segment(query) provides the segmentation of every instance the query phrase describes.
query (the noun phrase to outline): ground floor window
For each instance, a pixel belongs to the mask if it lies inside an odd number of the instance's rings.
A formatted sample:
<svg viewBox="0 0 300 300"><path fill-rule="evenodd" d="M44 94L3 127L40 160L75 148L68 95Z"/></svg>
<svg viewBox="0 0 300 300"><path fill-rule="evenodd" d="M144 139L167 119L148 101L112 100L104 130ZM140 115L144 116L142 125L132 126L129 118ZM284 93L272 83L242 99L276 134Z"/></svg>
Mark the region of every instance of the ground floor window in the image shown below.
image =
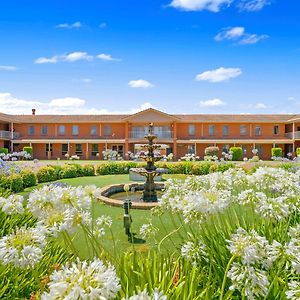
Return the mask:
<svg viewBox="0 0 300 300"><path fill-rule="evenodd" d="M188 154L195 154L195 145L193 144L189 145L188 146Z"/></svg>
<svg viewBox="0 0 300 300"><path fill-rule="evenodd" d="M61 150L62 155L65 156L68 152L68 144L62 144L61 147L62 147Z"/></svg>
<svg viewBox="0 0 300 300"><path fill-rule="evenodd" d="M246 155L247 153L247 146L245 145L241 145L242 151L243 151L243 155Z"/></svg>
<svg viewBox="0 0 300 300"><path fill-rule="evenodd" d="M123 157L123 153L124 155L123 150L123 145L112 145L112 149L113 151L117 151L118 154Z"/></svg>
<svg viewBox="0 0 300 300"><path fill-rule="evenodd" d="M230 145L224 145L222 148L222 152L227 153L225 154L229 153Z"/></svg>
<svg viewBox="0 0 300 300"><path fill-rule="evenodd" d="M263 148L262 145L256 145L256 148L258 152L257 153L258 156L262 156L263 152Z"/></svg>
<svg viewBox="0 0 300 300"><path fill-rule="evenodd" d="M45 149L46 147L45 151L46 149L46 155L47 157L49 152L50 152L52 156L53 148L53 144L46 144L45 147L46 145Z"/></svg>
<svg viewBox="0 0 300 300"><path fill-rule="evenodd" d="M81 156L82 154L82 144L75 144L75 154Z"/></svg>
<svg viewBox="0 0 300 300"><path fill-rule="evenodd" d="M97 155L99 152L99 145L97 144L92 144L92 148L91 153L92 156L97 156Z"/></svg>

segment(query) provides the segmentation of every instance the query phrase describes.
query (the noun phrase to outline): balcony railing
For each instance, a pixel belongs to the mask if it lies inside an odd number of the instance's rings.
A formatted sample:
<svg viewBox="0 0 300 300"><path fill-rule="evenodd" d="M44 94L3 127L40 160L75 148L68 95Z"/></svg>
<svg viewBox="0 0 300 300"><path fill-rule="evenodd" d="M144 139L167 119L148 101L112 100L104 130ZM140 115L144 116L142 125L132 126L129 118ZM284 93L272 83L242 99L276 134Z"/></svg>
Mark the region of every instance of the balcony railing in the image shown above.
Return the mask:
<svg viewBox="0 0 300 300"><path fill-rule="evenodd" d="M159 139L171 139L173 136L173 132L169 131L164 131L162 132L154 133L157 137ZM147 133L141 132L136 132L132 131L131 133L130 131L129 137L133 139L143 139L144 137Z"/></svg>
<svg viewBox="0 0 300 300"><path fill-rule="evenodd" d="M0 138L5 139L9 139L10 141L11 137L11 132L9 131L0 130ZM20 137L20 134L15 132L13 132L13 139L16 139Z"/></svg>
<svg viewBox="0 0 300 300"><path fill-rule="evenodd" d="M285 134L285 136L292 139L293 137L297 139L300 139L300 131L295 131L293 136L293 132L289 132Z"/></svg>

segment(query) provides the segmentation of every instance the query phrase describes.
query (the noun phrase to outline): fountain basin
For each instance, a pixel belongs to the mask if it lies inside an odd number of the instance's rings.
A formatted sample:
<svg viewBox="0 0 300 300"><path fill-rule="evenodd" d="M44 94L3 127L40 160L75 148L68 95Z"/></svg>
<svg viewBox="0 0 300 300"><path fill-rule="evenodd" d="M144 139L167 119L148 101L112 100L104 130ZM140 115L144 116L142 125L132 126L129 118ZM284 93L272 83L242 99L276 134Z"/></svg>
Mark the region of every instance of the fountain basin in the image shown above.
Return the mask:
<svg viewBox="0 0 300 300"><path fill-rule="evenodd" d="M100 189L99 193L97 197L100 201L112 206L121 207L122 207L124 200L124 184L114 184L112 185L106 186ZM131 192L129 192L128 195L131 200L132 198L132 209L136 209L148 210L160 205L158 202L144 202L134 201L134 196L136 197L136 195L131 196ZM132 187L133 188L138 192L142 198L142 192L144 188L144 184L140 183L129 183L130 191ZM164 184L162 183L156 183L156 191L161 191L161 194L164 188ZM121 199L116 199L118 195L118 193Z"/></svg>

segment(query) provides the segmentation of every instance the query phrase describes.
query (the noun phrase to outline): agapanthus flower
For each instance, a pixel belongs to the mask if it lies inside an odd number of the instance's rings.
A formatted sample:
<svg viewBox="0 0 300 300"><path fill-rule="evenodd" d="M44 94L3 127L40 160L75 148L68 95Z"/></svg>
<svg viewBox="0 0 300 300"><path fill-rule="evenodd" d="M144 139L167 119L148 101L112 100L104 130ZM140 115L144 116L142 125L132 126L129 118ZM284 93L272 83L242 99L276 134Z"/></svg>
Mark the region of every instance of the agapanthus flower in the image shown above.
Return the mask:
<svg viewBox="0 0 300 300"><path fill-rule="evenodd" d="M139 293L132 295L134 296L126 296L128 297L121 299L124 300L167 300L167 296L162 292L157 289L153 290L151 294L148 293L146 288L142 291L137 292Z"/></svg>
<svg viewBox="0 0 300 300"><path fill-rule="evenodd" d="M94 230L94 234L99 237L104 236L106 232L105 230L105 226L106 227L110 228L112 225L112 218L109 216L102 215L102 216L96 219L96 225Z"/></svg>
<svg viewBox="0 0 300 300"><path fill-rule="evenodd" d="M4 265L9 264L13 264L15 267L26 268L34 267L41 259L43 254L42 252L44 247L46 243L45 233L45 229L43 227L29 228L21 227L23 228L16 229L14 233L4 236L0 240L0 260Z"/></svg>
<svg viewBox="0 0 300 300"><path fill-rule="evenodd" d="M206 246L202 241L197 242L197 243L189 241L190 242L185 243L181 248L181 252L182 256L186 258L187 260L191 261L194 266L196 266L198 261L201 259L203 259L206 261L208 261L208 256Z"/></svg>
<svg viewBox="0 0 300 300"><path fill-rule="evenodd" d="M24 213L24 209L23 204L24 200L23 196L15 194L13 194L6 198L0 197L0 207L2 210L4 212L10 215L15 214L22 214Z"/></svg>
<svg viewBox="0 0 300 300"><path fill-rule="evenodd" d="M158 230L156 227L155 228L151 222L147 224L143 224L140 228L140 234L143 239L145 239L150 238L150 237L155 235Z"/></svg>
<svg viewBox="0 0 300 300"><path fill-rule="evenodd" d="M288 283L288 289L286 293L286 295L287 299L294 300L299 300L300 298L300 283L297 281L292 281Z"/></svg>
<svg viewBox="0 0 300 300"><path fill-rule="evenodd" d="M102 300L114 299L119 290L120 290L119 279L113 266L111 265L106 266L100 259L94 258L92 262L80 261L79 258L74 262L68 263L59 270L55 270L50 277L50 281L48 285L49 292L42 293L41 300L75 299L104 299Z"/></svg>

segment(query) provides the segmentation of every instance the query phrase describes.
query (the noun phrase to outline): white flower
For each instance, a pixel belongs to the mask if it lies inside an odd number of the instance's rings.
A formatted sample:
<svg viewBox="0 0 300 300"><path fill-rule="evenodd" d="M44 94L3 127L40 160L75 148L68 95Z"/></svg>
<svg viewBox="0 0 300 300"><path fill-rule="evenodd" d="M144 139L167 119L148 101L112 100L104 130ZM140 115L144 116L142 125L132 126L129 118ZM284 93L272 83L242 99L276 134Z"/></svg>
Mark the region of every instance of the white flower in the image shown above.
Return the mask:
<svg viewBox="0 0 300 300"><path fill-rule="evenodd" d="M286 293L286 295L287 299L294 300L299 300L300 298L300 283L296 281L292 281L288 283L288 287L289 289Z"/></svg>
<svg viewBox="0 0 300 300"><path fill-rule="evenodd" d="M251 300L266 296L268 292L269 282L265 271L257 269L250 265L245 265L237 263L233 263L233 264L227 275L231 279L232 283L230 290L239 290L242 294L244 296Z"/></svg>
<svg viewBox="0 0 300 300"><path fill-rule="evenodd" d="M150 237L155 235L158 230L156 227L155 228L151 222L147 224L143 224L140 229L140 234L143 239L145 239L150 238Z"/></svg>
<svg viewBox="0 0 300 300"><path fill-rule="evenodd" d="M78 258L76 262L72 262L71 265L67 264L60 270L54 272L50 277L50 281L48 285L49 289L49 293L46 292L42 294L41 298L42 300L67 299L104 299L102 300L110 299L114 299L120 289L119 280L115 271L114 267L110 265L106 266L103 263L100 259L96 258L91 262L83 261L82 263Z"/></svg>
<svg viewBox="0 0 300 300"><path fill-rule="evenodd" d="M46 243L45 233L45 229L41 227L33 228L27 228L23 227L15 230L15 233L5 236L0 239L0 260L4 265L8 264L12 264L16 267L25 268L33 267L38 264L42 257L42 251Z"/></svg>
<svg viewBox="0 0 300 300"><path fill-rule="evenodd" d="M196 243L189 241L181 247L181 252L182 256L186 258L187 260L191 261L194 266L196 266L198 261L202 258L206 261L208 261L208 255L206 251L206 246L201 240L200 242L196 244Z"/></svg>
<svg viewBox="0 0 300 300"><path fill-rule="evenodd" d="M24 213L24 209L23 204L24 200L23 196L22 196L14 194L12 195L10 195L7 199L0 197L0 206L3 212L4 212L10 215L15 214L22 214Z"/></svg>
<svg viewBox="0 0 300 300"><path fill-rule="evenodd" d="M96 227L94 231L94 234L99 237L104 236L106 232L104 227L106 227L110 228L112 225L112 221L111 217L102 215L102 216L96 219Z"/></svg>
<svg viewBox="0 0 300 300"><path fill-rule="evenodd" d="M140 291L136 294L130 297L128 295L127 297L122 299L123 300L167 300L167 296L162 292L157 289L153 290L151 296L149 293L148 295L147 289L142 290L144 291Z"/></svg>

